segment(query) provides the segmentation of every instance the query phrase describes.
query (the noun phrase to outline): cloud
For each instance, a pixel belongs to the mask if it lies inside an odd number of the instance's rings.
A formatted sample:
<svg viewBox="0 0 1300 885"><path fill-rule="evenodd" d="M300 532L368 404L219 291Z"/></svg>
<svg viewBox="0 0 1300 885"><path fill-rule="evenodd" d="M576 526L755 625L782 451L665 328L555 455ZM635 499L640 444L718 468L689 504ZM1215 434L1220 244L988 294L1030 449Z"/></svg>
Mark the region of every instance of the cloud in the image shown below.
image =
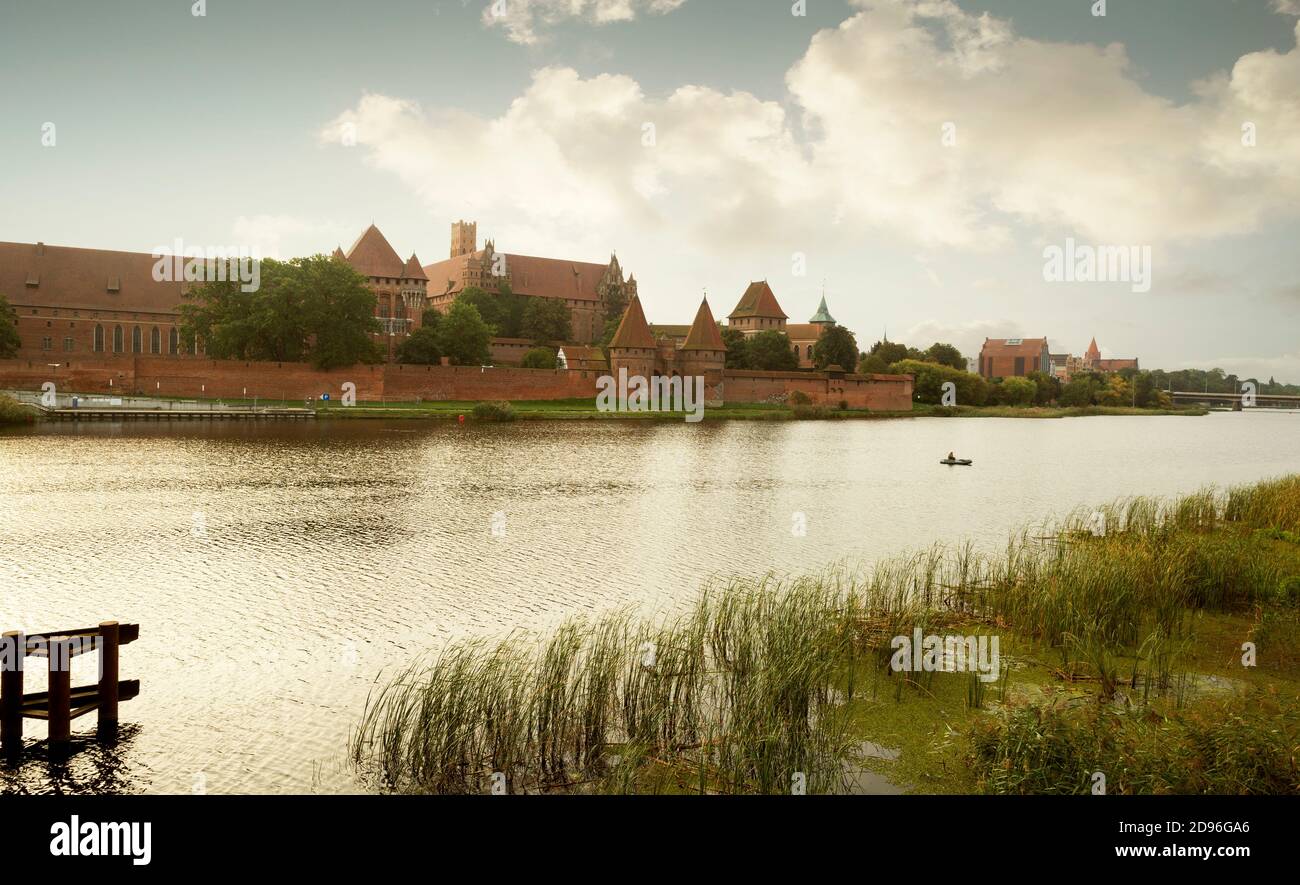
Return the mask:
<svg viewBox="0 0 1300 885"><path fill-rule="evenodd" d="M300 253L295 244L305 241L321 243L338 242L343 230L340 225L288 215L261 214L254 216L239 216L232 225L232 234L238 246L255 250L258 257L279 258L283 255L295 255Z"/></svg>
<svg viewBox="0 0 1300 885"><path fill-rule="evenodd" d="M485 24L492 27L504 27L508 40L524 45L535 45L544 41L544 31L566 20L577 20L598 25L630 21L642 14L667 14L682 6L687 0L490 0L485 7L482 18Z"/></svg>
<svg viewBox="0 0 1300 885"><path fill-rule="evenodd" d="M1300 16L1300 0L1272 0L1273 9L1280 14L1289 15Z"/></svg>
<svg viewBox="0 0 1300 885"><path fill-rule="evenodd" d="M978 356L986 338L1030 337L1020 323L1012 319L1005 319L998 321L976 321L961 323L952 323L930 320L912 326L901 339L910 345L925 349L935 342L952 344L967 358ZM1051 346L1056 349L1054 342Z"/></svg>
<svg viewBox="0 0 1300 885"><path fill-rule="evenodd" d="M328 126L321 138L335 142L341 126L353 124L368 163L401 177L442 218L472 213L534 231L543 226L562 242L598 229L605 241L661 238L702 254L718 248L792 251L810 242L842 245L871 231L924 246L978 252L1005 247L1021 228L1055 237L1070 234L1114 244L1156 244L1251 233L1279 218L1295 217L1300 195L1300 50L1243 55L1230 71L1197 83L1193 100L1181 105L1147 92L1134 77L1124 47L1050 42L1019 36L1006 21L965 12L951 0L852 0L861 9L837 28L820 31L787 76L789 103L688 84L661 98L646 97L637 81L614 73L584 78L568 67L544 67L505 112L494 117L453 109L426 110L400 97L370 94ZM512 2L506 26L528 28L560 16L622 21L640 11L665 12L680 2ZM1243 145L1243 125L1253 124L1255 147ZM956 144L942 143L947 122Z"/></svg>

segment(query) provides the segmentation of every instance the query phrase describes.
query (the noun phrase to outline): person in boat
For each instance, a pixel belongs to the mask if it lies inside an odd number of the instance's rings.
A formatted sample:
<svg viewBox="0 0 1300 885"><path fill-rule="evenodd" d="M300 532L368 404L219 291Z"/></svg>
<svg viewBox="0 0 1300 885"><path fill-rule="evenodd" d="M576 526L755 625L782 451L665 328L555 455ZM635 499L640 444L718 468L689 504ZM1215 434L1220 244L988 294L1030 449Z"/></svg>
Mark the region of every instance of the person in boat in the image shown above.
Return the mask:
<svg viewBox="0 0 1300 885"><path fill-rule="evenodd" d="M947 456L947 460L951 461L955 461L956 459L954 453L950 451Z"/></svg>

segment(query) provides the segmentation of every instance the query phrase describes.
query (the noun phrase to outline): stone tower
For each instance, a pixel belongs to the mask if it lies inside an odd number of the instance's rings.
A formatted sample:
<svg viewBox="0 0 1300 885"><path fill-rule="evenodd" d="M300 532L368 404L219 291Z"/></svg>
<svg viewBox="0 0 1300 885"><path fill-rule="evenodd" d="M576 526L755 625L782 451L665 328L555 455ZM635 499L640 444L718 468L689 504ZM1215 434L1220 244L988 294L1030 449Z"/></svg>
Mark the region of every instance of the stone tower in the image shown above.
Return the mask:
<svg viewBox="0 0 1300 885"><path fill-rule="evenodd" d="M709 386L720 383L725 365L726 349L717 324L705 298L700 306L691 329L676 356L677 367L683 376L703 376Z"/></svg>
<svg viewBox="0 0 1300 885"><path fill-rule="evenodd" d="M452 224L451 229L451 242L450 257L454 258L467 254L471 254L477 251L477 222L466 222L462 220Z"/></svg>

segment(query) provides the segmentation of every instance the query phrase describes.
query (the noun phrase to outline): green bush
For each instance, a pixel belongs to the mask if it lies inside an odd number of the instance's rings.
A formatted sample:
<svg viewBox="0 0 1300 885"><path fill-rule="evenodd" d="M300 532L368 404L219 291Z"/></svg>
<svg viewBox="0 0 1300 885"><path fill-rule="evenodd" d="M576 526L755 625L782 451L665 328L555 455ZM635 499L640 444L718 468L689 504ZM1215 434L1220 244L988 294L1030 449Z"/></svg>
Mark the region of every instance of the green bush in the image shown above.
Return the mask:
<svg viewBox="0 0 1300 885"><path fill-rule="evenodd" d="M35 417L33 410L21 404L11 397L0 394L0 425L32 423Z"/></svg>
<svg viewBox="0 0 1300 885"><path fill-rule="evenodd" d="M893 363L889 368L889 373L912 375L915 379L914 393L917 401L935 405L941 404L944 384L950 382L955 385L957 405L966 406L984 406L987 396L987 384L981 376L939 364L910 359Z"/></svg>
<svg viewBox="0 0 1300 885"><path fill-rule="evenodd" d="M788 403L792 406L811 405L812 401L808 394L802 391L795 391L788 397Z"/></svg>
<svg viewBox="0 0 1300 885"><path fill-rule="evenodd" d="M833 411L822 406L808 405L794 405L793 412L796 419L803 420L821 420L829 418L835 415Z"/></svg>
<svg viewBox="0 0 1300 885"><path fill-rule="evenodd" d="M554 370L558 368L557 355L556 351L546 347L538 347L527 352L521 362L521 368L531 369Z"/></svg>
<svg viewBox="0 0 1300 885"><path fill-rule="evenodd" d="M1033 404L1038 393L1038 386L1032 379L1019 377L1010 377L1003 380L1001 387L1004 400L1007 404L1015 406L1028 406Z"/></svg>
<svg viewBox="0 0 1300 885"><path fill-rule="evenodd" d="M473 410L473 414L476 419L484 421L503 422L511 422L517 419L516 413L512 405L508 402L487 402L477 404Z"/></svg>

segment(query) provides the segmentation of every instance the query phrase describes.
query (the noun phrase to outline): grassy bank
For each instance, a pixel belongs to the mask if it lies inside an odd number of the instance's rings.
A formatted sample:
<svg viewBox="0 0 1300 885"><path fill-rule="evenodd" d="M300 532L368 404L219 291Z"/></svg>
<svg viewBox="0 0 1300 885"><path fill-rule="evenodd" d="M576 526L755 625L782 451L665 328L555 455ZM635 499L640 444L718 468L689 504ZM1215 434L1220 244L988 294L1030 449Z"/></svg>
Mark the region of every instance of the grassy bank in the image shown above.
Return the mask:
<svg viewBox="0 0 1300 885"><path fill-rule="evenodd" d="M454 644L393 678L370 699L351 741L351 760L377 787L400 792L483 792L499 784L513 792L764 793L849 791L861 770L875 770L907 790L947 792L1088 792L1103 775L1108 792L1296 793L1300 716L1300 476L1223 492L1206 492L1170 502L1135 498L1014 536L998 556L941 547L883 563L866 572L839 571L796 580L736 580L708 588L688 614L665 622L619 614L567 624L549 636ZM918 629L925 635L996 636L1002 650L996 672L899 671L894 642ZM1243 667L1244 643L1255 657Z"/></svg>

